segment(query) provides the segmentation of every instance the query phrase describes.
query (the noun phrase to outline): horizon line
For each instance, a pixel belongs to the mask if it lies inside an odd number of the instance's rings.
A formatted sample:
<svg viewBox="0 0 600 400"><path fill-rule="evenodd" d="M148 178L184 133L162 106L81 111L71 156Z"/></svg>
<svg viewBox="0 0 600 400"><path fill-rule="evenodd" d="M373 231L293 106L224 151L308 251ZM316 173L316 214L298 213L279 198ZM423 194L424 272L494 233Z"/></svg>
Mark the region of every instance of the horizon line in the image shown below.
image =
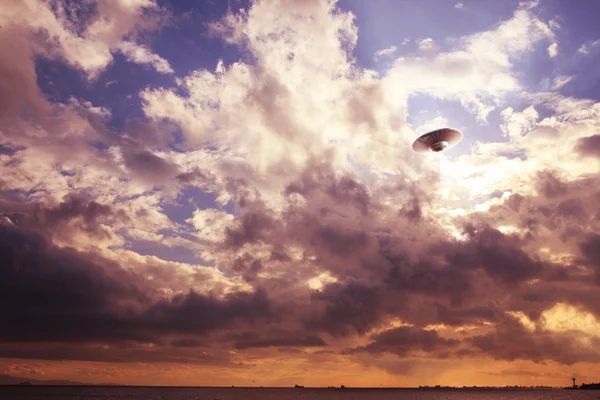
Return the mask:
<svg viewBox="0 0 600 400"><path fill-rule="evenodd" d="M10 386L29 387L33 386L44 387L116 387L139 388L201 388L230 389L342 389L342 386L303 386L299 387L289 386L238 386L234 385L228 386L187 385L141 385L119 384L92 384L88 383L74 384L33 384L25 385L21 383L15 383L13 384L0 384L0 387L5 386ZM420 390L467 389L566 389L562 386L547 386L543 385L535 386L520 386L516 385L494 386L476 386L412 386L408 387L394 386L381 386L377 387L369 386L356 386L348 387L344 386L342 390L355 389L391 389Z"/></svg>

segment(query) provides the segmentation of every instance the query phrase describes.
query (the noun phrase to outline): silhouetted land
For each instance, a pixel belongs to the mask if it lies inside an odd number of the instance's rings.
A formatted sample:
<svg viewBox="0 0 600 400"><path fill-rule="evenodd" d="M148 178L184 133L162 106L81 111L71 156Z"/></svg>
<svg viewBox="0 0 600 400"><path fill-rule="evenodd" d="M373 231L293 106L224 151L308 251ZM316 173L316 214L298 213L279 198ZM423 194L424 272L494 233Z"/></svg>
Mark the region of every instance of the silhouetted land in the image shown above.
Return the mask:
<svg viewBox="0 0 600 400"><path fill-rule="evenodd" d="M571 390L600 390L600 383L595 383L585 384L585 383L575 387L567 387L564 389Z"/></svg>
<svg viewBox="0 0 600 400"><path fill-rule="evenodd" d="M364 387L348 388L342 385L338 386L320 387L309 387L306 389L352 390L356 391L367 390L498 390L533 389L537 390L542 389L561 389L557 387L545 386L443 386L443 385L411 387L370 387L372 388ZM147 386L134 386L109 383L97 384L84 383L66 380L39 380L13 376L5 374L0 374L0 386L46 386L50 387L61 386L84 387L149 387ZM563 388L569 390L600 390L600 383L585 383L575 387L571 386ZM285 389L280 387L264 387L253 386L249 387L233 386L230 388L243 389ZM209 388L221 388L213 386L186 386L186 387ZM299 384L294 387L290 387L290 389L301 389L305 387ZM157 388L162 388L177 387L179 386L151 386Z"/></svg>
<svg viewBox="0 0 600 400"><path fill-rule="evenodd" d="M557 389L556 387L550 386L544 386L540 385L536 386L524 386L512 385L500 386L460 386L462 387L450 386L437 385L435 386L419 386L418 389L421 390L503 390L510 389L508 390L523 389Z"/></svg>

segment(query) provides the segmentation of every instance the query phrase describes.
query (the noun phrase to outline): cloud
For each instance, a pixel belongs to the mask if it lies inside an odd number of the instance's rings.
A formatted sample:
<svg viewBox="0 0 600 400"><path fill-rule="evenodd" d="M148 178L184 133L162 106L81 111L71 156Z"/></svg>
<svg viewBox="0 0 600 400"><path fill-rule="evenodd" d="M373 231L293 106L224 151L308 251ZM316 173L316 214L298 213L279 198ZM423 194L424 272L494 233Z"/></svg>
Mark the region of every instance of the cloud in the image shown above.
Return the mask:
<svg viewBox="0 0 600 400"><path fill-rule="evenodd" d="M573 340L572 336L542 332L531 333L525 329L516 321L507 320L503 324L499 325L494 333L469 338L475 348L493 356L494 358L502 360L528 359L537 362L550 359L566 365L572 365L579 362L598 362L600 354L592 349ZM514 344L508 346L509 342Z"/></svg>
<svg viewBox="0 0 600 400"><path fill-rule="evenodd" d="M190 221L194 226L197 229L199 237L203 240L214 242L224 241L226 236L226 228L233 228L235 224L234 216L225 212L213 209L209 209L205 210L196 210Z"/></svg>
<svg viewBox="0 0 600 400"><path fill-rule="evenodd" d="M375 61L376 61L382 58L391 56L395 54L397 50L397 46L391 46L391 47L383 49L376 51L373 57Z"/></svg>
<svg viewBox="0 0 600 400"><path fill-rule="evenodd" d="M437 354L439 356L443 355L448 350L455 346L460 342L452 339L445 339L439 336L435 330L424 330L412 327L403 326L394 328L372 336L372 342L363 347L352 350L355 351L364 351L375 354L387 352L395 354L402 358L408 356L411 352L420 351Z"/></svg>
<svg viewBox="0 0 600 400"><path fill-rule="evenodd" d="M462 9L464 8L464 4L461 2L459 2L455 4L454 7L454 8L458 9Z"/></svg>
<svg viewBox="0 0 600 400"><path fill-rule="evenodd" d="M587 261L588 266L595 269L596 277L596 281L600 283L600 254L598 251L598 246L597 246L600 242L600 236L596 234L590 234L586 239L586 240L581 243L580 248L583 255Z"/></svg>
<svg viewBox="0 0 600 400"><path fill-rule="evenodd" d="M119 46L119 50L126 56L127 60L140 64L148 64L155 68L157 72L164 73L173 73L174 71L166 60L157 55L152 53L147 47L126 41L123 41Z"/></svg>
<svg viewBox="0 0 600 400"><path fill-rule="evenodd" d="M591 50L595 49L596 47L600 45L600 40L597 40L593 41L589 41L583 44L579 47L577 52L585 55L589 54Z"/></svg>
<svg viewBox="0 0 600 400"><path fill-rule="evenodd" d="M164 11L152 0L139 0L134 1L118 0L113 2L97 1L70 6L61 1L51 6L48 2L37 0L16 1L11 0L0 14L4 35L17 35L21 32L26 35L28 42L27 48L45 57L62 59L71 65L81 69L91 77L96 77L112 60L112 52L120 49L130 61L151 64L160 72L171 72L167 62L144 47L121 39L129 36L134 37L140 32L156 29L160 26Z"/></svg>
<svg viewBox="0 0 600 400"><path fill-rule="evenodd" d="M148 150L138 151L127 149L123 155L124 162L127 168L134 174L152 183L158 183L167 179L172 178L177 175L179 171L177 165L166 160Z"/></svg>
<svg viewBox="0 0 600 400"><path fill-rule="evenodd" d="M160 340L161 335L174 334L190 334L203 335L213 330L225 327L237 320L248 321L258 321L271 318L269 300L264 292L227 294L221 299L191 291L164 298L144 282L144 278L136 273L124 269L113 261L104 259L98 254L79 252L73 249L56 247L46 238L33 230L5 222L0 227L3 239L0 251L4 261L1 272L4 284L2 289L3 303L15 302L20 308L3 308L2 314L10 327L2 332L2 341L15 343L47 341L53 342L98 344L125 341L136 341L142 343L150 343Z"/></svg>
<svg viewBox="0 0 600 400"><path fill-rule="evenodd" d="M555 90L559 89L565 85L573 80L573 77L571 76L559 76L554 79L554 83L552 88Z"/></svg>
<svg viewBox="0 0 600 400"><path fill-rule="evenodd" d="M418 42L418 47L420 51L425 52L433 52L438 51L439 47L432 38L426 38Z"/></svg>
<svg viewBox="0 0 600 400"><path fill-rule="evenodd" d="M196 70L176 80L175 87L146 87L140 94L146 119L125 121L121 130L111 127L111 111L75 97L60 104L45 97L38 86L34 58L39 53L70 63L93 75L100 72L125 40L133 60L168 74L172 66L140 45L139 29L157 29L163 22L155 2L141 1L98 3L98 15L73 21L77 29L65 29L67 18L43 5L36 9L40 22L17 12L37 2L9 3L14 23L0 30L0 64L2 88L0 167L0 260L0 312L8 327L0 332L0 356L7 358L214 365L284 379L301 365L345 363L347 369L372 365L394 374L415 374L425 367L440 371L459 360L522 360L533 363L551 361L567 365L599 362L594 339L583 325L600 316L597 261L598 179L595 164L599 104L554 93L526 93L515 66L543 42L555 42L551 28L536 17L531 3L521 5L510 18L487 30L462 37L453 49L440 51L431 37L420 41L420 52L402 55L383 76L359 66L352 54L359 33L352 14L338 9L334 1L260 1L210 24L210 34L243 52L241 60ZM455 101L484 121L494 109L499 112L488 123L499 132L497 142L473 132L469 152L434 158L414 154L409 146L416 134L448 122L444 115L409 126L407 100L416 95ZM203 262L189 264L143 253L141 243L155 249L187 250ZM31 25L57 36L51 44L32 40ZM560 330L564 311L581 329ZM187 191L204 193L187 202ZM89 50L97 59L77 58ZM288 361L280 364L282 348Z"/></svg>
<svg viewBox="0 0 600 400"><path fill-rule="evenodd" d="M234 345L235 349L243 350L253 348L282 347L322 347L327 345L323 339L315 335L309 335L299 334L295 332L274 331L272 332L268 332L265 336L259 335L255 332L249 332L231 335L231 339L235 340Z"/></svg>
<svg viewBox="0 0 600 400"><path fill-rule="evenodd" d="M419 134L424 134L444 126L447 126L449 122L447 118L442 116L438 116L430 120L426 121L414 130Z"/></svg>
<svg viewBox="0 0 600 400"><path fill-rule="evenodd" d="M349 284L345 286L334 284L330 284L325 287L324 291L315 293L313 296L316 301L325 303L326 305L322 315L309 322L308 328L315 329L329 333L334 336L346 335L354 331L360 334L368 332L380 319L383 314L377 311L381 305L379 289L358 284Z"/></svg>
<svg viewBox="0 0 600 400"><path fill-rule="evenodd" d="M555 42L554 41L547 49L548 53L550 57L551 58L555 58L558 54L558 44Z"/></svg>
<svg viewBox="0 0 600 400"><path fill-rule="evenodd" d="M419 57L399 57L385 79L396 92L396 96L407 96L413 93L423 93L437 98L458 100L466 107L484 121L502 96L519 90L521 86L511 68L515 61L526 56L538 42L553 38L553 33L547 25L532 14L531 8L521 5L515 12L512 18L503 22L493 30L476 33L462 38L458 41L459 47L452 51L438 53L431 38L420 41L420 47L435 55Z"/></svg>
<svg viewBox="0 0 600 400"><path fill-rule="evenodd" d="M576 146L576 150L583 156L598 157L600 156L600 135L596 134L588 137L583 137L579 139Z"/></svg>

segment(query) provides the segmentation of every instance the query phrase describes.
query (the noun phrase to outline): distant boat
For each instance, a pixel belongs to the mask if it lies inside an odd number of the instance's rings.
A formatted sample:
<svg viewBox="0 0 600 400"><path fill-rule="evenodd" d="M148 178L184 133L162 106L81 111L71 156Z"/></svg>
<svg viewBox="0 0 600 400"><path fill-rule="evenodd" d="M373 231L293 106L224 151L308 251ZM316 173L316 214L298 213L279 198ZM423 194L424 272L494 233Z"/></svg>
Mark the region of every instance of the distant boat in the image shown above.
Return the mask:
<svg viewBox="0 0 600 400"><path fill-rule="evenodd" d="M297 385L296 383L295 388L303 388L305 387L301 385Z"/></svg>
<svg viewBox="0 0 600 400"><path fill-rule="evenodd" d="M20 382L19 385L25 385L23 386L28 385L32 385L32 383L28 381L24 382Z"/></svg>

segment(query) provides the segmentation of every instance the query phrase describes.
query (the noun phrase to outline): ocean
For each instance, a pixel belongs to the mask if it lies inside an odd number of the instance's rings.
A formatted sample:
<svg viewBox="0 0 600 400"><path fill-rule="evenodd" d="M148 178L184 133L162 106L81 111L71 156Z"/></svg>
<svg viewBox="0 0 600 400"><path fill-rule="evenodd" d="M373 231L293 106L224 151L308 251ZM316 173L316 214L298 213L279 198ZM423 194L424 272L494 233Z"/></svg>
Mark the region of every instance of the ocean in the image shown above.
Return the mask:
<svg viewBox="0 0 600 400"><path fill-rule="evenodd" d="M480 390L476 389L458 390L377 389L330 389L258 388L177 388L125 387L82 387L0 386L0 399L5 400L299 400L389 400L393 399L404 400L514 400L520 399L529 400L600 400L600 391L536 390L522 389Z"/></svg>

